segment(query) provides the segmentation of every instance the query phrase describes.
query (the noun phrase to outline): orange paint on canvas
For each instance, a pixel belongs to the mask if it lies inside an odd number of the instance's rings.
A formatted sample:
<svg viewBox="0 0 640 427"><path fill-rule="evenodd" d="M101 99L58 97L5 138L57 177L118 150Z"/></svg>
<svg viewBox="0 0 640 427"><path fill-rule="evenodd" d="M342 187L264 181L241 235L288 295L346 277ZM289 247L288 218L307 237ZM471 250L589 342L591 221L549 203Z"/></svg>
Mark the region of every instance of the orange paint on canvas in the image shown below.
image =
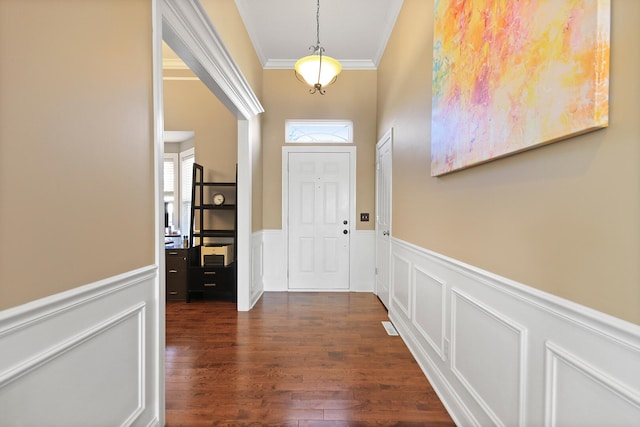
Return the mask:
<svg viewBox="0 0 640 427"><path fill-rule="evenodd" d="M436 0L434 45L431 174L437 176L605 126L608 122L608 93L610 0Z"/></svg>

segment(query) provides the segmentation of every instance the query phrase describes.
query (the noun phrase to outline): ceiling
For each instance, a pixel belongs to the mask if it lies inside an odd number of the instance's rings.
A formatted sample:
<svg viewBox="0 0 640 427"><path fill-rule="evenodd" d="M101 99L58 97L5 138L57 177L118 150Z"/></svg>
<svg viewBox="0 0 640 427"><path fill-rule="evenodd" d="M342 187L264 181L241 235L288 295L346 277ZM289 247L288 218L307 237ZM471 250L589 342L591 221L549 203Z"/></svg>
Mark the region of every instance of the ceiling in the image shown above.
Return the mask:
<svg viewBox="0 0 640 427"><path fill-rule="evenodd" d="M326 54L340 60L344 69L376 69L379 63L402 5L402 0L320 0L320 42ZM292 68L297 59L310 54L309 47L316 44L316 16L317 0L235 0L238 9L263 67L269 69Z"/></svg>

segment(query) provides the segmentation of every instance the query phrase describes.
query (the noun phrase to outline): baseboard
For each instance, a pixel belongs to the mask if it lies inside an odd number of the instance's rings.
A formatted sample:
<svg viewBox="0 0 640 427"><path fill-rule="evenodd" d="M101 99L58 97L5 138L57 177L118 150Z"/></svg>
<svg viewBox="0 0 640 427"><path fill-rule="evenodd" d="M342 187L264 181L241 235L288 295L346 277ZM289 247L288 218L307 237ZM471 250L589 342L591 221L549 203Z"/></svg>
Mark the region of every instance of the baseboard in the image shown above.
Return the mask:
<svg viewBox="0 0 640 427"><path fill-rule="evenodd" d="M401 318L390 312L389 317L394 325L416 361L425 375L429 380L431 385L449 413L457 426L463 426L476 425L473 416L468 411L462 399L456 393L428 355L420 345L410 329Z"/></svg>
<svg viewBox="0 0 640 427"><path fill-rule="evenodd" d="M538 425L631 425L640 418L640 326L635 325L405 242L393 238L391 254L391 297L390 318L458 425L482 426L487 425L517 426Z"/></svg>
<svg viewBox="0 0 640 427"><path fill-rule="evenodd" d="M252 295L250 303L250 309L253 309L255 305L260 299L262 296L264 292L262 291L260 291L253 294Z"/></svg>
<svg viewBox="0 0 640 427"><path fill-rule="evenodd" d="M149 266L0 312L0 346L2 353L0 360L0 425L50 425L53 419L56 425L158 425L159 421L157 398L159 394L158 373L163 367L158 366L159 340L157 336L159 283L156 266Z"/></svg>

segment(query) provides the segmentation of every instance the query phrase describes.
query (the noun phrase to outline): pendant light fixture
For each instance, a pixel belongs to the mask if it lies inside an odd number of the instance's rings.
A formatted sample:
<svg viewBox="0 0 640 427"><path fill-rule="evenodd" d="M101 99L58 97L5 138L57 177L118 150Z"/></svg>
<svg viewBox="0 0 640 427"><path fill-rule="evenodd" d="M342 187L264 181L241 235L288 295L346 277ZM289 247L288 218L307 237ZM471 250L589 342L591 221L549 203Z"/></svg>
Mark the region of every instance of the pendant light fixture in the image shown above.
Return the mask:
<svg viewBox="0 0 640 427"><path fill-rule="evenodd" d="M325 50L320 44L319 32L320 26L320 0L317 0L317 11L316 16L317 30L316 34L317 36L316 45L310 47L312 54L298 60L295 65L295 72L298 79L313 87L308 91L312 94L318 93L325 95L324 87L334 83L338 75L342 70L341 64L334 58L324 55Z"/></svg>

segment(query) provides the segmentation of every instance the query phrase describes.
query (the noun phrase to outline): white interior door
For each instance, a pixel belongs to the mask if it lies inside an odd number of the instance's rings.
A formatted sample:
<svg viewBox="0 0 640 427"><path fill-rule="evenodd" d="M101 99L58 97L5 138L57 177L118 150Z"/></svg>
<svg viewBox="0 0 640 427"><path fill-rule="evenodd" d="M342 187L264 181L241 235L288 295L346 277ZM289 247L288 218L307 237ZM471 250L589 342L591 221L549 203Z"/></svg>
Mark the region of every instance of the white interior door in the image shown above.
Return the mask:
<svg viewBox="0 0 640 427"><path fill-rule="evenodd" d="M387 309L390 307L390 252L391 212L391 183L392 151L392 131L390 130L378 143L376 147L376 288L376 293Z"/></svg>
<svg viewBox="0 0 640 427"><path fill-rule="evenodd" d="M288 161L288 289L327 290L349 289L350 223L350 180L351 154L347 152L289 152Z"/></svg>

